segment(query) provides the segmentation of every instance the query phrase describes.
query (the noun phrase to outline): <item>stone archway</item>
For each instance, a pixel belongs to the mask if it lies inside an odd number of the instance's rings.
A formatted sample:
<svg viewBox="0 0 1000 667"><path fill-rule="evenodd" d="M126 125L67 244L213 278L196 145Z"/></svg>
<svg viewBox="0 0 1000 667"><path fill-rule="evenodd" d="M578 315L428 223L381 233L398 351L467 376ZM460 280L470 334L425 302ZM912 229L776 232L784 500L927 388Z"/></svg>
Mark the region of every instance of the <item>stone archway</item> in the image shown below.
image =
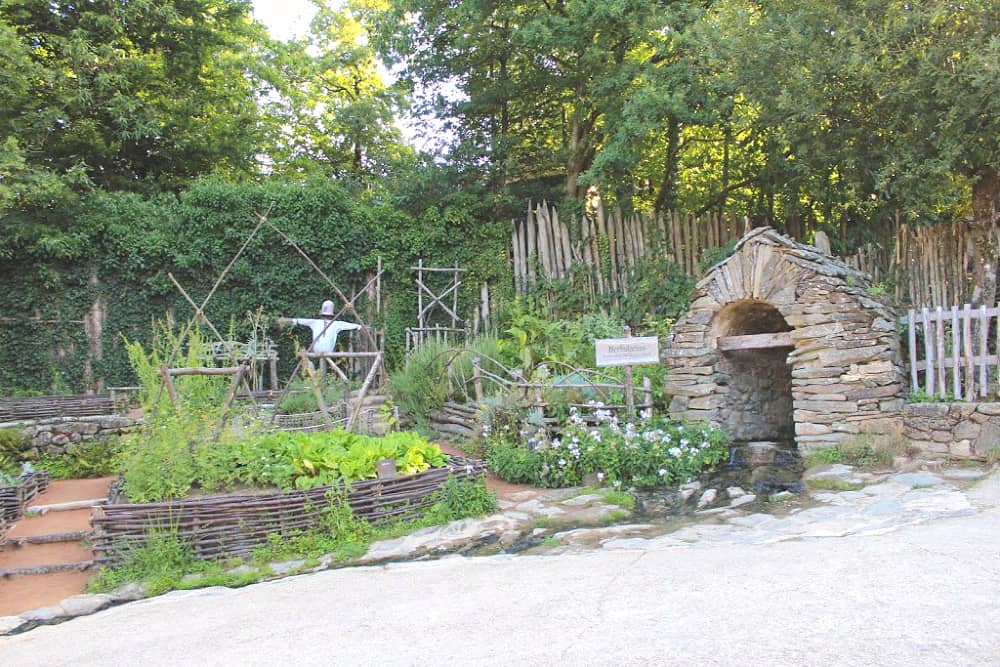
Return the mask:
<svg viewBox="0 0 1000 667"><path fill-rule="evenodd" d="M788 444L794 440L795 426L793 415L792 369L788 362L788 355L793 349L793 341L785 334L793 329L773 305L761 300L744 299L729 303L716 313L712 324L714 336L719 342L719 359L717 367L720 385L727 387L729 399L717 417L722 427L736 442L765 441ZM745 347L747 341L759 343L765 340L774 343L773 347Z"/></svg>
<svg viewBox="0 0 1000 667"><path fill-rule="evenodd" d="M674 418L712 422L725 428L734 440L750 441L794 441L800 451L837 445L869 435L894 433L903 403L903 376L895 314L890 306L869 293L868 276L813 248L797 243L768 228L755 229L738 242L732 256L709 270L693 291L690 311L678 320L663 352L664 363L669 366L662 391L671 397L669 411Z"/></svg>

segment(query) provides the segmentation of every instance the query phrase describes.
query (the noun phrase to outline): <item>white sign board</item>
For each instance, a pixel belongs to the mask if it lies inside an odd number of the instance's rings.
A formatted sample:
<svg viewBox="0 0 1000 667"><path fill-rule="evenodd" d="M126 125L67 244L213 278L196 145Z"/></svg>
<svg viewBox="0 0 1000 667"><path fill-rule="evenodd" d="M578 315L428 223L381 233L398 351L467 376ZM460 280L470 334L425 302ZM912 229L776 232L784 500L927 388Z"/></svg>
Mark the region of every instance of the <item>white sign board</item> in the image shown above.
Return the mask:
<svg viewBox="0 0 1000 667"><path fill-rule="evenodd" d="M634 337L611 339L601 339L595 340L596 363L598 367L635 365L660 363L658 337L653 336L649 337Z"/></svg>

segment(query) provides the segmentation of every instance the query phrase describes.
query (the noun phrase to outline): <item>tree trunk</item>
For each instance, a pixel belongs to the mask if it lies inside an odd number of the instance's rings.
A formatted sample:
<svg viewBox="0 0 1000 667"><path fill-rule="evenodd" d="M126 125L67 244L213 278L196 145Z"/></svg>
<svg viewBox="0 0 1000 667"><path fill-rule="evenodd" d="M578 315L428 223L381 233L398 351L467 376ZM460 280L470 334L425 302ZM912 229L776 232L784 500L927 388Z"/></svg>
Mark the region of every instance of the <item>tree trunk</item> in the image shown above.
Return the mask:
<svg viewBox="0 0 1000 667"><path fill-rule="evenodd" d="M973 261L972 302L974 306L991 305L996 302L997 281L996 276L996 265L998 252L995 229L999 221L996 208L997 197L1000 192L1000 176L994 168L987 168L981 172L973 186L972 198L973 218L971 230L974 253Z"/></svg>
<svg viewBox="0 0 1000 667"><path fill-rule="evenodd" d="M671 116L667 121L667 149L663 175L654 207L655 211L673 210L676 206L677 201L676 182L676 176L678 169L678 158L680 150L680 126L678 121Z"/></svg>

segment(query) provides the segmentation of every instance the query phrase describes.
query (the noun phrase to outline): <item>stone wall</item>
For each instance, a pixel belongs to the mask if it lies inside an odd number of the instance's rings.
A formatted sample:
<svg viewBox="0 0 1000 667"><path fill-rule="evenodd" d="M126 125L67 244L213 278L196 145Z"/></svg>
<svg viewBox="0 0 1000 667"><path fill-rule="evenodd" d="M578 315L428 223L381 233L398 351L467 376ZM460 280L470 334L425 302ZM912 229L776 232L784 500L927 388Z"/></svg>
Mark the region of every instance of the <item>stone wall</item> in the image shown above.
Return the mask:
<svg viewBox="0 0 1000 667"><path fill-rule="evenodd" d="M721 357L719 364L720 374L729 378L728 395L742 397L728 403L719 416L720 426L736 441L769 441L790 442L794 439L795 429L793 418L792 377L785 360L789 349L773 349L748 352L739 352Z"/></svg>
<svg viewBox="0 0 1000 667"><path fill-rule="evenodd" d="M116 415L67 417L0 423L0 428L18 428L30 440L29 453L36 456L41 454L58 455L65 453L73 444L124 433L133 430L144 421Z"/></svg>
<svg viewBox="0 0 1000 667"><path fill-rule="evenodd" d="M912 403L903 407L903 425L904 433L913 448L919 449L922 457L960 459L985 459L991 449L1000 448L1000 403Z"/></svg>

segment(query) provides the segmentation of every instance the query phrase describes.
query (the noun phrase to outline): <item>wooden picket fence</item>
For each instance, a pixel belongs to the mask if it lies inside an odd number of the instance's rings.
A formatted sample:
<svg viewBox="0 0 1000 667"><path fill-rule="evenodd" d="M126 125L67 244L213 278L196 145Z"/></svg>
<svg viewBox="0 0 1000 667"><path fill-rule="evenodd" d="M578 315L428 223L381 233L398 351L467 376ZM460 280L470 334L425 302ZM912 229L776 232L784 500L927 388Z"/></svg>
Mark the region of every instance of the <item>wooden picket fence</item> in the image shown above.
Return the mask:
<svg viewBox="0 0 1000 667"><path fill-rule="evenodd" d="M1000 394L997 382L1000 377L1000 327L995 321L1000 311L1000 306L975 308L966 303L963 307L910 309L899 321L906 326L911 392L922 391L936 398L952 398L969 401L986 399L993 400Z"/></svg>

